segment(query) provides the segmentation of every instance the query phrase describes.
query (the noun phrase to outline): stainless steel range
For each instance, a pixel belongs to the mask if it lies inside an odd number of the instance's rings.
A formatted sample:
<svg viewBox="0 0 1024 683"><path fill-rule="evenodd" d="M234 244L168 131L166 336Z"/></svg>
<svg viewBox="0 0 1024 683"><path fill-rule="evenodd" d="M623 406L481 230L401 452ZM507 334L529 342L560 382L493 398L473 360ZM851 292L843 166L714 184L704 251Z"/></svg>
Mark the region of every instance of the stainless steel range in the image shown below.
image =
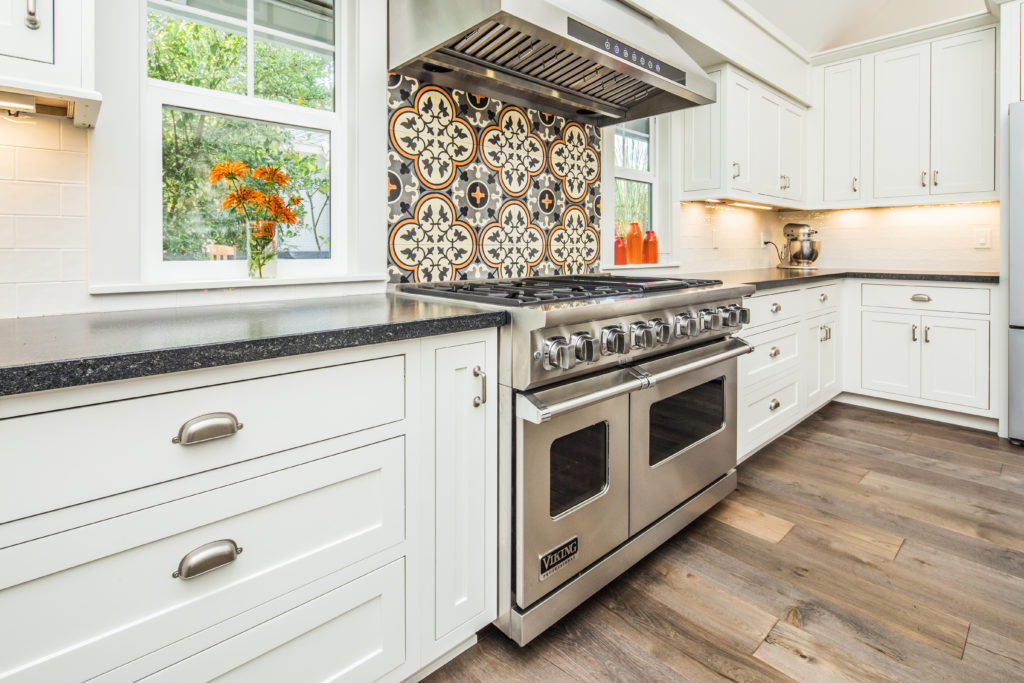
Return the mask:
<svg viewBox="0 0 1024 683"><path fill-rule="evenodd" d="M754 288L715 281L597 276L558 277L405 285L398 290L409 296L448 297L483 307L508 309L512 323L501 331L499 355L500 436L499 627L520 645L525 644L732 491L736 484L736 358L752 349L731 335L750 319L741 299Z"/></svg>

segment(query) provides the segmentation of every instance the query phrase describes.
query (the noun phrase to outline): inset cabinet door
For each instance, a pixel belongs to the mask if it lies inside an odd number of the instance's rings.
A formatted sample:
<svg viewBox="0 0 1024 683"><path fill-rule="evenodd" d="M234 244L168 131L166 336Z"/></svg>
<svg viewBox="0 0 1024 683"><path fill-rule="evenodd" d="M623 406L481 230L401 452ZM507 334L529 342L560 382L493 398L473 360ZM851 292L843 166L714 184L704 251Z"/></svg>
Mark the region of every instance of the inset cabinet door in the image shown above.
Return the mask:
<svg viewBox="0 0 1024 683"><path fill-rule="evenodd" d="M991 28L932 42L931 47L931 195L989 191L995 190L995 29Z"/></svg>
<svg viewBox="0 0 1024 683"><path fill-rule="evenodd" d="M804 172L804 109L787 103L782 107L779 134L780 145L779 160L779 167L781 195L790 198L801 198L803 194Z"/></svg>
<svg viewBox="0 0 1024 683"><path fill-rule="evenodd" d="M722 144L721 116L723 107L722 101L707 105L687 108L682 113L684 137L682 152L684 156L683 173L683 192L721 189L722 157ZM722 93L721 84L722 71L712 71L709 75ZM749 135L740 131L740 135L749 140ZM740 167L747 163L744 159Z"/></svg>
<svg viewBox="0 0 1024 683"><path fill-rule="evenodd" d="M860 198L861 130L861 60L849 61L824 68L824 94L823 117L824 136L823 197L825 201L855 200Z"/></svg>
<svg viewBox="0 0 1024 683"><path fill-rule="evenodd" d="M929 195L930 145L930 47L928 43L876 55L874 69L874 105L875 109L874 132L874 194L875 198Z"/></svg>
<svg viewBox="0 0 1024 683"><path fill-rule="evenodd" d="M755 88L752 82L732 72L728 72L726 100L727 160L728 186L733 189L749 191L753 189L753 175L751 147L752 143L753 115L755 104Z"/></svg>
<svg viewBox="0 0 1024 683"><path fill-rule="evenodd" d="M780 171L780 129L784 104L780 98L765 90L758 89L755 100L754 119L754 160L756 165L754 171L754 190L758 193L780 197L784 185Z"/></svg>
<svg viewBox="0 0 1024 683"><path fill-rule="evenodd" d="M922 353L921 398L984 409L989 408L989 321L979 320L923 316L921 320L922 328Z"/></svg>
<svg viewBox="0 0 1024 683"><path fill-rule="evenodd" d="M861 388L894 394L917 397L921 395L921 319L919 315L866 312L862 312L861 368Z"/></svg>
<svg viewBox="0 0 1024 683"><path fill-rule="evenodd" d="M837 315L827 315L806 321L804 330L805 338L804 348L807 354L803 366L805 374L804 388L805 392L805 408L811 408L822 404L834 397L839 391L840 356L838 349L840 333Z"/></svg>
<svg viewBox="0 0 1024 683"><path fill-rule="evenodd" d="M485 375L479 373L487 368L486 342L473 343L436 349L434 382L435 440L434 506L435 510L435 639L439 639L476 616L487 611L489 568L489 525L496 525L496 511L487 508L491 501L488 492L490 486L496 486L496 476L487 435L488 409L497 398L484 393L488 388ZM489 390L494 392L498 386L492 379Z"/></svg>
<svg viewBox="0 0 1024 683"><path fill-rule="evenodd" d="M0 55L53 64L54 58L54 0L37 0L30 2L23 0L0 0Z"/></svg>

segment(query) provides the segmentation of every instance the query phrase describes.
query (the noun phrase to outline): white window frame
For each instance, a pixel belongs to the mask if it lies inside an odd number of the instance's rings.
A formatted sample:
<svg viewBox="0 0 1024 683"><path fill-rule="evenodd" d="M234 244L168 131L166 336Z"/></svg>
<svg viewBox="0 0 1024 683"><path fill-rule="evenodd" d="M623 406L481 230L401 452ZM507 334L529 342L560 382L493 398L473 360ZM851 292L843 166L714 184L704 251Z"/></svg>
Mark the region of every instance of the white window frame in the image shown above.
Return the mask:
<svg viewBox="0 0 1024 683"><path fill-rule="evenodd" d="M386 44L386 4L370 0L337 0L335 15L335 108L330 111L148 79L146 64L146 19L149 3L144 0L107 0L97 6L97 86L104 96L104 107L90 142L90 292L94 294L185 289L384 280L386 232L385 202L372 202L375 178L385 178L386 117L381 111L385 100ZM163 105L326 131L330 135L331 185L330 225L331 255L329 259L278 259L278 277L262 281L248 279L246 261L163 261L162 172L161 126ZM264 29L248 26L248 83L252 83L254 35ZM156 9L170 8L173 15L182 16L182 9L155 0ZM219 15L204 13L218 25L232 24ZM203 17L204 11L192 9L188 12Z"/></svg>

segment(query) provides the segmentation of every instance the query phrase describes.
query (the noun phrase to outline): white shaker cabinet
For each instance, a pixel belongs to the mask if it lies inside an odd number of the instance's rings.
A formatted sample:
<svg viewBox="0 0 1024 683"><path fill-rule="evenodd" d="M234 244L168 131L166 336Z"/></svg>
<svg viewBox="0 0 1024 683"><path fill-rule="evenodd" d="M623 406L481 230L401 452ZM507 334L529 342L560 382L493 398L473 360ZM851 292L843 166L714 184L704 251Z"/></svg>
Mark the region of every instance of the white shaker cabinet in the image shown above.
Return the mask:
<svg viewBox="0 0 1024 683"><path fill-rule="evenodd" d="M921 377L920 316L898 313L864 312L862 316L861 362L862 388L893 394L916 397L920 395Z"/></svg>
<svg viewBox="0 0 1024 683"><path fill-rule="evenodd" d="M805 141L804 128L805 110L801 107L787 103L783 103L779 128L780 151L779 164L779 173L781 181L780 196L799 201L804 195Z"/></svg>
<svg viewBox="0 0 1024 683"><path fill-rule="evenodd" d="M992 192L995 188L995 29L987 29L932 42L931 47L931 194L945 195L972 192Z"/></svg>
<svg viewBox="0 0 1024 683"><path fill-rule="evenodd" d="M824 67L823 138L823 197L826 202L856 200L861 197L861 64L860 59Z"/></svg>
<svg viewBox="0 0 1024 683"><path fill-rule="evenodd" d="M53 29L54 11L54 0L0 0L0 55L38 62L49 63L54 62L54 33Z"/></svg>
<svg viewBox="0 0 1024 683"><path fill-rule="evenodd" d="M768 195L780 195L784 187L780 166L781 143L780 134L783 106L781 98L766 90L759 88L755 100L753 133L754 131L754 188L757 193Z"/></svg>
<svg viewBox="0 0 1024 683"><path fill-rule="evenodd" d="M751 191L753 186L753 171L751 150L752 140L753 109L755 102L755 92L753 82L730 70L726 83L727 93L726 141L727 157L727 168L730 180L729 186L738 190Z"/></svg>
<svg viewBox="0 0 1024 683"><path fill-rule="evenodd" d="M874 58L874 101L875 105L874 130L874 194L876 198L923 196L929 195L928 182L930 155L930 45L923 44L879 54Z"/></svg>
<svg viewBox="0 0 1024 683"><path fill-rule="evenodd" d="M825 403L839 393L839 386L841 355L839 351L841 338L838 311L831 314L809 319L804 324L805 342L803 348L806 356L803 362L804 374L805 410L811 410Z"/></svg>
<svg viewBox="0 0 1024 683"><path fill-rule="evenodd" d="M987 408L989 404L989 321L983 320L921 316L921 339L922 343L921 360L921 398L977 408Z"/></svg>

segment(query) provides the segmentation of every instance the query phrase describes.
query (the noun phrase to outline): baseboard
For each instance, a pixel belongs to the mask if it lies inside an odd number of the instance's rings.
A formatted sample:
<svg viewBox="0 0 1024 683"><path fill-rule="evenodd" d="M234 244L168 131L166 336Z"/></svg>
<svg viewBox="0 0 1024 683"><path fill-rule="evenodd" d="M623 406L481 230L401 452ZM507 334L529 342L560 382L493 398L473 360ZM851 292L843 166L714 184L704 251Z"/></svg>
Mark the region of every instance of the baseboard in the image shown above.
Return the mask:
<svg viewBox="0 0 1024 683"><path fill-rule="evenodd" d="M404 680L408 683L417 683L436 671L475 645L478 641L477 635L473 634L472 636L456 646L427 665Z"/></svg>
<svg viewBox="0 0 1024 683"><path fill-rule="evenodd" d="M972 428L994 433L998 433L999 423L997 419L961 413L880 398L844 392L832 399L837 402L904 415Z"/></svg>

